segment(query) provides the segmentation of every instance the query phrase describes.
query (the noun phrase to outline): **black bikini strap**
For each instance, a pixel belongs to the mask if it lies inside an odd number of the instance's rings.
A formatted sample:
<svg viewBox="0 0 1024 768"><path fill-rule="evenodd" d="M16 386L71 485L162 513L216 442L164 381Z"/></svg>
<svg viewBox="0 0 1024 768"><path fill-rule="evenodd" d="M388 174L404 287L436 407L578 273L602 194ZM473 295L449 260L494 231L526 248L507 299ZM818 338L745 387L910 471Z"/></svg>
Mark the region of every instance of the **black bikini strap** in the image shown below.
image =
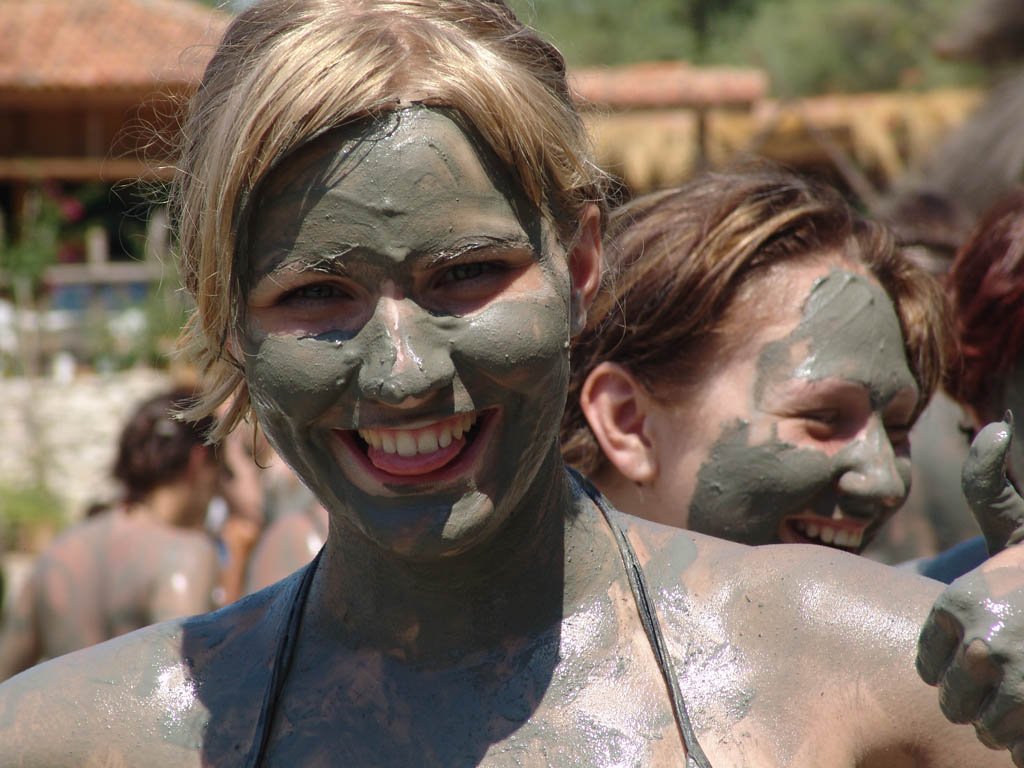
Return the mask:
<svg viewBox="0 0 1024 768"><path fill-rule="evenodd" d="M293 592L291 604L284 630L281 634L272 664L270 682L266 689L253 739L254 748L245 764L245 768L258 768L262 765L271 734L282 690L289 671L296 646L307 596L323 550L322 548L306 567L298 586Z"/></svg>
<svg viewBox="0 0 1024 768"><path fill-rule="evenodd" d="M571 477L601 511L615 537L641 621L668 689L676 723L686 750L686 768L711 768L711 764L702 749L693 730L682 695L672 659L667 647L643 571L632 546L623 529L613 515L613 509L603 496L589 481L569 467Z"/></svg>

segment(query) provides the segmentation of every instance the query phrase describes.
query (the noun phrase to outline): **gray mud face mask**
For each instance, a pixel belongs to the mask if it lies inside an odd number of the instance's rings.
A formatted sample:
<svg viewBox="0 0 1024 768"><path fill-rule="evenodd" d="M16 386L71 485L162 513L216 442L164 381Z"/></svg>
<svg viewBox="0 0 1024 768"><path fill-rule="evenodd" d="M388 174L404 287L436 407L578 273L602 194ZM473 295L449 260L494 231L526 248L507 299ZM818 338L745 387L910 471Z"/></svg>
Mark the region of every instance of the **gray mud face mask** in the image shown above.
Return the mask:
<svg viewBox="0 0 1024 768"><path fill-rule="evenodd" d="M867 391L874 420L864 432L833 454L781 440L774 424L770 438L754 444L750 434L750 422L742 417L725 424L700 471L690 507L688 527L700 532L752 545L779 543L785 517L795 515L831 519L837 510L868 523L861 548L895 510L870 495L883 489L876 487L856 497L839 491L844 472L860 472L894 488L904 498L910 487L910 455L888 456L893 450L882 423L882 413L897 394L909 388L916 392L916 383L908 366L899 321L888 295L870 278L837 269L816 281L807 297L798 326L785 338L765 344L758 357L751 412L772 412L771 392L789 380L852 382Z"/></svg>
<svg viewBox="0 0 1024 768"><path fill-rule="evenodd" d="M444 111L418 107L328 133L288 157L261 186L251 218L242 275L247 309L239 330L246 377L255 411L272 444L335 517L389 551L427 558L456 553L493 532L529 492L543 464L557 460L557 434L567 386L571 278L566 258L547 225L483 142ZM369 476L353 448L355 430L445 419L455 414L474 414L484 446L476 466L457 479L434 489L382 482Z"/></svg>

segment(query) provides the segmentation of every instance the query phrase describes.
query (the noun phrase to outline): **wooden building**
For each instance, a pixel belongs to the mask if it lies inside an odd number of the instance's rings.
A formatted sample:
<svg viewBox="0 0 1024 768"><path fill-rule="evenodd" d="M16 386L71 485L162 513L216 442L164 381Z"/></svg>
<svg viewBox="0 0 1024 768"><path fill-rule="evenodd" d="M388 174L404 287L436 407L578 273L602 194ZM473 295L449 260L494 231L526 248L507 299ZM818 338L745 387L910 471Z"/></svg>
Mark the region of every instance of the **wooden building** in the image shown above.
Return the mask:
<svg viewBox="0 0 1024 768"><path fill-rule="evenodd" d="M43 181L50 185L115 184L127 180L168 178L171 174L169 143L179 119L181 102L194 87L229 16L188 0L0 0L0 221L5 231L0 242L17 242L35 191ZM101 229L86 236L87 264L62 264L48 276L51 284L103 279L114 282L136 280L153 271L152 265L108 262L108 244L112 234Z"/></svg>

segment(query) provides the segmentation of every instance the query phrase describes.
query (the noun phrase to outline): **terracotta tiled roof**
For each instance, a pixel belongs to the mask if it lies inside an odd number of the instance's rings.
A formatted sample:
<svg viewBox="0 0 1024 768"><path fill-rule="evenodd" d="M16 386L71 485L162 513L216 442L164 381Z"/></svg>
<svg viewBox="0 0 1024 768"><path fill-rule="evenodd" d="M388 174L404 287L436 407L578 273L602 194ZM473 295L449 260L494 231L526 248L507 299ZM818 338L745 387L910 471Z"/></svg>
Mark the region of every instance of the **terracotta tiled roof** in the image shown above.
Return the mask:
<svg viewBox="0 0 1024 768"><path fill-rule="evenodd" d="M0 0L0 88L8 90L74 90L135 89L197 82L217 40L227 24L229 15L186 0Z"/></svg>
<svg viewBox="0 0 1024 768"><path fill-rule="evenodd" d="M768 77L762 70L718 67L695 67L683 61L646 63L620 67L574 69L570 74L570 82L575 92L583 101L613 109L726 106L731 105L748 106L765 96L768 89Z"/></svg>

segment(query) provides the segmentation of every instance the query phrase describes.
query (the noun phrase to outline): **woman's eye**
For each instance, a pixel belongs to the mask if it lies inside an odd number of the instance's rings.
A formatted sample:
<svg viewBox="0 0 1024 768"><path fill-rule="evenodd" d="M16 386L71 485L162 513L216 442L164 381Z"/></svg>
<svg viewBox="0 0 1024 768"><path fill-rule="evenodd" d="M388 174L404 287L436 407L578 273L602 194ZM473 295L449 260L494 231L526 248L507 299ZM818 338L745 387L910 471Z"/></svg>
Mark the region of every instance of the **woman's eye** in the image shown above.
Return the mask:
<svg viewBox="0 0 1024 768"><path fill-rule="evenodd" d="M841 416L838 410L823 409L799 414L803 421L807 436L815 440L826 441L835 438L841 430Z"/></svg>
<svg viewBox="0 0 1024 768"><path fill-rule="evenodd" d="M492 262L471 262L463 264L456 264L444 270L440 277L439 282L444 283L460 282L474 279L494 271L498 268L498 265Z"/></svg>
<svg viewBox="0 0 1024 768"><path fill-rule="evenodd" d="M292 290L285 295L285 300L320 300L336 298L347 298L349 294L336 285L325 283L314 283L308 285L302 286Z"/></svg>
<svg viewBox="0 0 1024 768"><path fill-rule="evenodd" d="M834 410L823 410L821 411L814 411L802 414L802 417L806 420L817 424L832 427L839 423L839 412Z"/></svg>

